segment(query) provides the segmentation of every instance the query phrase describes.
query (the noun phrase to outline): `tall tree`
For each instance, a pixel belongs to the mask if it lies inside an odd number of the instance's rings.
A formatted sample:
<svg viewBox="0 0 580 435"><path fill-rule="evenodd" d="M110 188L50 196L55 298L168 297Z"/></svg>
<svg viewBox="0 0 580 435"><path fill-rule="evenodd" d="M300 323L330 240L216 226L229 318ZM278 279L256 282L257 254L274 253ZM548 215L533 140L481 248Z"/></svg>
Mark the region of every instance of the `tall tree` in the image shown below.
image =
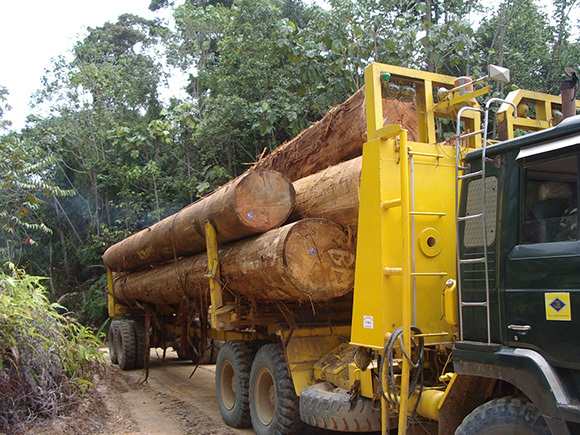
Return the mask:
<svg viewBox="0 0 580 435"><path fill-rule="evenodd" d="M488 64L493 63L510 69L512 82L522 88L540 91L547 91L545 84L550 62L550 48L554 41L554 29L549 23L547 15L540 10L533 0L506 0L500 6L496 13L483 21L477 33L482 44L482 56Z"/></svg>
<svg viewBox="0 0 580 435"><path fill-rule="evenodd" d="M90 29L87 36L73 47L73 61L58 58L44 80L44 87L37 95L38 104L48 108L48 116L38 117L20 136L21 140L35 144L39 149L38 155L54 156L55 166L51 172L54 183L66 190L74 190L75 197L49 198L44 209L44 223L54 231L43 246L35 251L34 259L44 262L44 268L30 271L51 276L53 269L64 273L54 274L59 293L90 286L102 271L93 267L101 263L100 256L108 245L139 226L164 205L158 182L157 159L165 156L157 150L157 142L147 131L148 123L159 116L161 108L157 92L161 76L161 67L155 57L155 45L163 29L155 22L124 14L117 22ZM132 134L119 134L127 130ZM133 140L124 140L127 135Z"/></svg>
<svg viewBox="0 0 580 435"><path fill-rule="evenodd" d="M54 67L52 81L48 82L40 98L52 103L53 116L37 125L44 144L60 156L64 162L66 181L73 186L84 203L84 215L98 234L102 222L112 223L112 216L109 204L109 195L116 191L107 191L106 187L116 184L109 179L123 173L116 167L126 150L116 148L111 140L110 132L127 125L134 126L141 125L145 128L150 120L157 116L161 108L158 100L157 89L160 78L160 66L147 51L154 44L161 30L157 24L131 15L122 15L116 24L108 23L98 28L90 29L87 37L76 45L73 51L75 57L71 63L61 60Z"/></svg>
<svg viewBox="0 0 580 435"><path fill-rule="evenodd" d="M210 75L217 63L219 57L218 48L218 43L222 38L226 27L231 18L232 12L228 9L220 5L214 6L200 6L188 2L174 10L174 16L176 27L176 32L167 38L168 62L188 74L189 82L186 89L193 99L193 103L199 112L203 113L208 94Z"/></svg>
<svg viewBox="0 0 580 435"><path fill-rule="evenodd" d="M569 27L572 23L570 21L570 15L574 8L578 7L578 0L554 0L554 4L555 12L553 16L556 23L555 34L555 41L552 47L549 65L545 76L544 89L551 91L557 91L560 83L556 83L555 77L558 77L566 66L577 66L575 65L566 65L572 51L574 50L569 42L569 38L571 34Z"/></svg>

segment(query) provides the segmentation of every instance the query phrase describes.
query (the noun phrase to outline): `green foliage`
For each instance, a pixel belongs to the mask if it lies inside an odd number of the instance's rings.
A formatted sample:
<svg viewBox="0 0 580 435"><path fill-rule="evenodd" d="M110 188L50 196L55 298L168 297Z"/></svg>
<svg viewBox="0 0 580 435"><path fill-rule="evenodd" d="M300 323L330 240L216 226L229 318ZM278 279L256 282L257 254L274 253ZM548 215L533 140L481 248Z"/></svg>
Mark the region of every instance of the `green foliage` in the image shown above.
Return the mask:
<svg viewBox="0 0 580 435"><path fill-rule="evenodd" d="M27 244L32 245L36 244L36 237L49 234L53 231L45 223L42 214L42 209L48 199L55 197L70 196L75 195L73 190L60 188L53 180L50 172L56 162L56 158L51 154L41 149L38 145L15 134L10 134L0 138L0 210L0 234L6 242L0 252L0 258L3 262L10 261L15 261L18 255L18 250Z"/></svg>
<svg viewBox="0 0 580 435"><path fill-rule="evenodd" d="M184 4L190 4L196 6L201 6L203 7L219 5L223 5L227 7L231 7L233 0L189 0ZM151 0L149 7L150 10L155 11L164 8L168 7L170 4L169 0Z"/></svg>
<svg viewBox="0 0 580 435"><path fill-rule="evenodd" d="M174 17L177 31L166 39L168 59L173 65L185 71L194 66L197 70L197 75L192 74L191 80L198 80L207 68L214 66L217 59L217 43L222 37L227 24L231 18L232 12L221 5L201 7L189 2L187 2L174 10ZM201 95L202 84L194 95Z"/></svg>
<svg viewBox="0 0 580 435"><path fill-rule="evenodd" d="M79 316L79 321L85 324L101 325L101 330L108 318L108 301L106 297L103 297L103 289L107 287L107 274L102 274L99 279L92 284L88 290L82 294L82 310Z"/></svg>
<svg viewBox="0 0 580 435"><path fill-rule="evenodd" d="M95 369L102 361L102 356L98 350L102 343L89 328L82 326L73 319L57 312L62 307L49 303L41 283L41 278L27 275L22 271L12 268L12 275L0 272L0 430L12 430L21 428L24 423L39 418L53 417L60 414L65 408L74 404L75 400L92 386L92 380Z"/></svg>
<svg viewBox="0 0 580 435"><path fill-rule="evenodd" d="M242 0L234 3L232 10L221 7L197 7L188 4L176 11L179 35L186 35L185 43L178 47L182 50L191 49L189 61L197 67L198 73L190 78L188 89L198 105L199 124L192 139L205 164L211 164L226 168L229 173L238 174L245 169L244 163L254 161L265 149L271 149L294 136L313 120L298 90L300 85L298 63L292 60L293 35L298 27L284 13L288 14L301 22L308 22L309 10L300 2L287 2L249 1Z"/></svg>
<svg viewBox="0 0 580 435"><path fill-rule="evenodd" d="M509 68L511 73L512 82L521 88L539 91L549 90L544 87L547 70L549 66L551 46L554 41L554 28L550 26L548 16L531 0L518 0L517 3L510 0L501 4L496 14L490 16L484 20L477 32L482 45L482 57L489 63L493 63ZM559 89L552 89L559 94Z"/></svg>
<svg viewBox="0 0 580 435"><path fill-rule="evenodd" d="M130 112L140 108L154 114L158 112L157 88L160 75L160 65L145 51L165 32L159 24L133 15L127 14L119 16L117 23L107 23L101 27L89 29L89 34L83 41L76 44L74 51L75 58L71 65L63 65L64 68L71 68L70 81L62 84L73 89L77 95L73 98L89 101L86 96L90 95L90 108L114 108L121 112Z"/></svg>
<svg viewBox="0 0 580 435"><path fill-rule="evenodd" d="M7 102L8 90L5 86L0 86L0 130L5 129L11 125L11 121L5 119L5 113L11 109L10 105Z"/></svg>

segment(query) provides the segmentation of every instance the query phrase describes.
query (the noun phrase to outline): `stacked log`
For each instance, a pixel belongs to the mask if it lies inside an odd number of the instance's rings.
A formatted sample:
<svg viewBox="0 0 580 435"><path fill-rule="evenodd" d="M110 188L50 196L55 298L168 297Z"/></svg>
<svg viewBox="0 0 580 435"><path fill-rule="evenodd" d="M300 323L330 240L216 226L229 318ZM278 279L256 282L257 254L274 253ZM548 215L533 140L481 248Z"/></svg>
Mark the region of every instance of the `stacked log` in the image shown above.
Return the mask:
<svg viewBox="0 0 580 435"><path fill-rule="evenodd" d="M289 218L291 222L306 218L325 218L343 226L347 226L358 223L358 215L360 182L362 163L362 156L357 158L329 167L317 173L293 182L296 193L296 206Z"/></svg>
<svg viewBox="0 0 580 435"><path fill-rule="evenodd" d="M106 250L103 259L105 265L114 271L133 271L205 250L205 221L209 219L218 228L218 242L225 243L234 241L278 227L286 221L294 206L295 196L294 188L287 178L278 172L267 170L259 170L247 174L226 185L209 196L194 203L148 228L129 237Z"/></svg>
<svg viewBox="0 0 580 435"><path fill-rule="evenodd" d="M249 299L275 301L322 301L341 296L352 290L354 283L354 267L355 247L341 226L326 220L318 219L304 219L255 237L224 246L219 250L221 280L231 292ZM200 292L204 292L208 285L205 275L208 267L206 254L200 254L178 260L156 268L117 277L114 281L114 296L119 302L131 305L133 300L167 304L178 304L189 299L198 300Z"/></svg>
<svg viewBox="0 0 580 435"><path fill-rule="evenodd" d="M293 182L329 167L362 155L362 146L367 141L366 130L366 113L364 88L361 88L342 104L333 108L320 120L294 138L278 147L272 152L255 164L254 169L259 170L269 169L280 172L287 176ZM413 141L419 141L417 110L412 102L406 102L397 100L383 99L383 119L385 125L394 124L399 124L408 130L408 140Z"/></svg>
<svg viewBox="0 0 580 435"><path fill-rule="evenodd" d="M366 124L364 94L361 89L343 104L333 109L320 121L258 162L244 175L212 194L147 229L128 238L107 250L103 259L108 268L124 274L117 274L113 284L114 297L120 302L131 305L136 300L158 304L178 304L191 299L198 300L200 293L208 290L207 268L204 223L208 218L215 226L218 234L221 280L232 293L246 299L276 301L322 301L341 296L352 290L354 283L355 246L350 231L346 232L343 227L355 227L358 219L359 191L362 162L362 146L366 139ZM386 124L400 124L409 131L409 140L418 140L416 111L411 103L383 99L383 111ZM291 223L279 228L286 221Z"/></svg>

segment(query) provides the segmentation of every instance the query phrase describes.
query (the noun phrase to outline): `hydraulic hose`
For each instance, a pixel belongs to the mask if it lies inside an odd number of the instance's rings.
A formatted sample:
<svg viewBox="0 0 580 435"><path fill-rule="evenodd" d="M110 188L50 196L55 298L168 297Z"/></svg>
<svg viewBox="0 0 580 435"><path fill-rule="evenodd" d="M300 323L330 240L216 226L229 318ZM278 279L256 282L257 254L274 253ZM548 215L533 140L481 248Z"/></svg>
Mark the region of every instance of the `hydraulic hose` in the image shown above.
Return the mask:
<svg viewBox="0 0 580 435"><path fill-rule="evenodd" d="M416 349L416 361L412 360L412 349L408 350L404 348L402 337L403 330L400 326L391 335L385 344L379 366L379 391L382 397L391 405L398 406L399 402L395 380L394 363L394 346L398 339L402 355L409 363L414 370L413 376L410 382L409 389L409 398L419 385L418 396L413 410L409 419L408 424L414 419L423 389L424 376L423 375L424 349L424 341L423 337L411 336L411 345ZM421 334L421 330L415 326L411 326L412 333ZM386 385L383 383L386 378ZM387 376L382 376L384 372Z"/></svg>

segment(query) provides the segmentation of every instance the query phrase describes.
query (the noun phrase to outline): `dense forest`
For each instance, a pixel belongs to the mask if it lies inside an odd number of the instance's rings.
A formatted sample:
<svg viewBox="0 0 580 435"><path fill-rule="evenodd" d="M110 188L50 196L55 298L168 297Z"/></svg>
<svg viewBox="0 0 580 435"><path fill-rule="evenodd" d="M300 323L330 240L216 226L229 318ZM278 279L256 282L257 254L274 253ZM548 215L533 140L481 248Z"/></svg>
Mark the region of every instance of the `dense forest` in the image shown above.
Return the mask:
<svg viewBox="0 0 580 435"><path fill-rule="evenodd" d="M105 272L101 258L106 247L182 208L245 170L249 164L300 132L363 85L363 67L375 61L452 75L482 76L491 62L511 69L512 84L493 89L499 97L517 87L557 94L566 66L580 67L578 9L576 0L554 0L546 6L532 0L505 0L490 9L487 2L455 0L329 0L327 9L299 0L188 0L177 8L167 0L151 0L150 10L171 9L173 17L171 24L132 15L130 10L116 20L88 30L86 36L71 47L71 52L52 62L33 102L43 115L30 115L22 131L10 131L9 90L0 84L0 260L26 269L29 274L43 276L51 299L74 309L82 322L98 326L106 319ZM183 77L187 99L162 98L169 77Z"/></svg>

